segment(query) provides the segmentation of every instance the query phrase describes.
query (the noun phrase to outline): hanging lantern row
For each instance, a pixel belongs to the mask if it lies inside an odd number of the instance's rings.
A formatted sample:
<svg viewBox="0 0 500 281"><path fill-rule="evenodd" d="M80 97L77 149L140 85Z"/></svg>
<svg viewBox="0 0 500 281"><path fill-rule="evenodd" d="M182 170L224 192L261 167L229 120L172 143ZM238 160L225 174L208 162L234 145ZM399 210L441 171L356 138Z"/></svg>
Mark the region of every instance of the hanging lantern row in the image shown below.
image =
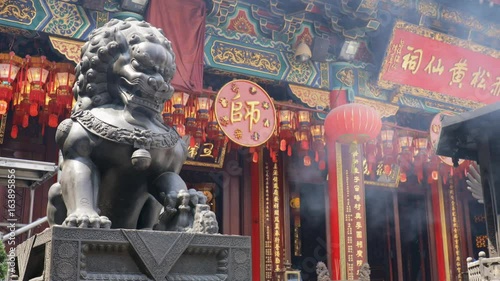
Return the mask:
<svg viewBox="0 0 500 281"><path fill-rule="evenodd" d="M399 178L401 182L406 182L409 174L415 174L419 183L425 180L429 182L437 180L441 176L445 183L456 171L456 169L442 162L440 157L436 155L431 146L428 134L421 132L413 132L411 133L404 129L395 128L391 126L382 129L378 137L366 143L364 147L365 158L367 163L367 171L368 177L374 181L376 176L375 167L382 167L382 172L388 176L392 173L394 166L398 164L400 171ZM458 170L462 169L468 165L464 164L459 167ZM460 170L457 174L462 175L463 174Z"/></svg>
<svg viewBox="0 0 500 281"><path fill-rule="evenodd" d="M208 141L214 144L213 154L218 156L219 152L219 148L223 146L226 141L226 137L217 122L213 108L213 100L208 96L194 95L190 95L186 93L179 92L175 92L172 98L165 103L162 114L164 123L169 126L174 127L181 136L190 135L190 146L193 147L197 144L204 143Z"/></svg>
<svg viewBox="0 0 500 281"><path fill-rule="evenodd" d="M29 117L38 117L38 121L42 126L42 135L46 125L53 128L57 127L60 119L68 116L73 104L73 99L72 88L75 80L74 67L71 63L55 63L48 60L45 56L33 57L28 55L24 58L17 57L14 52L0 54L0 115L4 115L11 109L14 111L12 128L10 134L13 139L18 137L19 126L26 128L29 124Z"/></svg>
<svg viewBox="0 0 500 281"><path fill-rule="evenodd" d="M283 108L278 108L277 121L278 125L275 132L267 144L267 147L270 152L270 156L274 161L278 161L276 157L278 151L286 152L288 156L292 155L294 145L297 144L299 156L303 158L303 162L305 166L309 166L313 163L310 154L311 151L314 155L314 161L317 162L320 170L324 170L326 166L325 154L324 128L322 124L313 124L311 112L307 110L299 110L295 111L285 107Z"/></svg>
<svg viewBox="0 0 500 281"><path fill-rule="evenodd" d="M181 92L175 92L170 100L166 102L162 114L165 124L174 127L181 136L190 135L190 146L193 147L198 144L208 141L212 142L215 147L221 147L226 141L229 147L237 145L228 141L228 139L218 124L215 115L213 97L208 95L191 95ZM324 133L324 128L322 124L313 124L312 119L311 112L306 110L292 110L284 107L277 109L277 126L273 135L266 144L273 161L277 161L277 152L282 151L291 156L294 145L297 144L298 152L303 159L304 165L309 166L313 161L318 163L318 167L322 170L326 168L326 160ZM256 148L251 148L252 157L254 162L258 162L258 154ZM313 159L309 156L310 152L315 155Z"/></svg>

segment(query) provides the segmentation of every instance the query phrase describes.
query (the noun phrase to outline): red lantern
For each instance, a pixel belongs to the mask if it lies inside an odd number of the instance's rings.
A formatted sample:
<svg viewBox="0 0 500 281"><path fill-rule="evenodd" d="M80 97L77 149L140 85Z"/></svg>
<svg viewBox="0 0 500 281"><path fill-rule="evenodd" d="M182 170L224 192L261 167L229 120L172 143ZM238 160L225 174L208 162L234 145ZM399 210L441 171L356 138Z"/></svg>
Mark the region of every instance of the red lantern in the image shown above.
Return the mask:
<svg viewBox="0 0 500 281"><path fill-rule="evenodd" d="M324 126L322 125L313 125L310 130L312 138L312 147L315 153L315 161L318 162L318 166L320 170L324 170L326 167L325 159L326 159L325 145L324 132Z"/></svg>
<svg viewBox="0 0 500 281"><path fill-rule="evenodd" d="M11 52L7 54L0 54L0 102L2 102L2 106L0 108L0 114L2 115L6 113L8 109L8 105L12 99L14 90L13 87L13 83L24 61L19 57L15 56L15 52Z"/></svg>
<svg viewBox="0 0 500 281"><path fill-rule="evenodd" d="M49 72L52 67L51 62L48 61L45 56L37 57L32 57L26 56L27 61L27 65L26 69L25 76L30 85L29 96L30 107L29 114L32 116L37 116L38 114L39 107L45 104L45 93L44 86L46 82L49 75Z"/></svg>
<svg viewBox="0 0 500 281"><path fill-rule="evenodd" d="M74 68L73 64L67 63L56 63L54 76L53 80L54 84L54 88L56 96L57 104L62 108L70 109L72 105L73 101L72 87L75 81Z"/></svg>
<svg viewBox="0 0 500 281"><path fill-rule="evenodd" d="M398 138L399 140L399 148L400 152L398 158L398 162L400 167L402 171L409 172L412 170L414 158L413 147L412 149L413 137L411 136L403 136Z"/></svg>
<svg viewBox="0 0 500 281"><path fill-rule="evenodd" d="M375 139L381 130L382 124L380 116L376 110L368 106L356 103L350 103L337 107L330 111L325 120L325 132L328 139L334 141L346 144L353 143L364 143L371 139Z"/></svg>
<svg viewBox="0 0 500 281"><path fill-rule="evenodd" d="M419 183L423 180L424 164L429 161L429 157L427 152L428 140L427 138L419 138L415 141L418 151L417 155L414 158L414 167L417 177Z"/></svg>
<svg viewBox="0 0 500 281"><path fill-rule="evenodd" d="M210 109L212 106L213 102L214 101L207 97L197 97L196 100L196 118L198 129L199 130L201 131L202 135L202 140L205 141L206 139L206 135L205 129L207 128L208 122L210 118Z"/></svg>
<svg viewBox="0 0 500 281"><path fill-rule="evenodd" d="M173 113L172 111L173 119L173 125L176 126L183 125L185 121L185 112L184 108L186 105L189 98L189 94L181 92L175 92L173 95L172 99Z"/></svg>
<svg viewBox="0 0 500 281"><path fill-rule="evenodd" d="M298 128L300 133L300 140L298 138L297 141L300 141L300 145L301 149L304 150L309 150L310 134L311 117L311 113L308 111L302 110L304 111L298 111L297 116L298 114L298 120L299 124Z"/></svg>
<svg viewBox="0 0 500 281"><path fill-rule="evenodd" d="M288 150L288 154L291 155L291 145L293 141L294 136L295 124L294 125L295 119L295 113L289 110L280 110L278 115L279 121L279 136L281 140L280 143L280 151L284 151Z"/></svg>
<svg viewBox="0 0 500 281"><path fill-rule="evenodd" d="M190 97L185 107L185 130L186 134L192 135L190 147L191 146L195 146L195 142L199 143L200 141L199 139L195 140L195 135L198 128L197 129L196 114L196 108L195 104L194 97Z"/></svg>

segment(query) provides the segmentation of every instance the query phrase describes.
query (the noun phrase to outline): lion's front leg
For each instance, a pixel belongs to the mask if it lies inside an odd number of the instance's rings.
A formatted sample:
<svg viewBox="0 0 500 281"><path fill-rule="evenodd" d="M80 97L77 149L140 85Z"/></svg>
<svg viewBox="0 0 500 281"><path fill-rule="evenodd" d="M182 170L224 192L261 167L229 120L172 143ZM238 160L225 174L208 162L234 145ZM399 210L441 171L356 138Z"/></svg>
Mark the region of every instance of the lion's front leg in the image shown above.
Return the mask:
<svg viewBox="0 0 500 281"><path fill-rule="evenodd" d="M97 168L90 158L90 154L93 148L96 144L96 140L84 129L80 125L69 120L72 124L67 124L59 128L55 138L64 138L63 141L57 140L62 143L64 160L62 164L62 168L60 182L62 196L67 209L67 216L62 225L70 227L110 228L111 223L107 217L99 216L96 203L99 186L99 176Z"/></svg>
<svg viewBox="0 0 500 281"><path fill-rule="evenodd" d="M105 217L100 217L96 205L96 200L94 193L98 188L98 184L95 166L89 158L79 157L78 158L65 160L62 172L61 179L62 194L67 206L68 215L63 225L73 227L110 228L111 222Z"/></svg>

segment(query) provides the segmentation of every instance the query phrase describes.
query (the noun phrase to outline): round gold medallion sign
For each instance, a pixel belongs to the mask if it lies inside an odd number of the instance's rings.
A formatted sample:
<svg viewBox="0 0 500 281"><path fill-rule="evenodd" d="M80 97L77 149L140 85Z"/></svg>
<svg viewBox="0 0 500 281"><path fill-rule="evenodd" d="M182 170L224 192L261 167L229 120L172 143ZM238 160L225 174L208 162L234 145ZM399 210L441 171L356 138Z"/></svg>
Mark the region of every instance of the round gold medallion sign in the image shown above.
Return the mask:
<svg viewBox="0 0 500 281"><path fill-rule="evenodd" d="M264 144L272 135L275 129L276 123L276 113L274 103L265 90L255 83L247 80L233 80L222 87L218 93L215 102L215 114L219 125L228 138L235 143L245 147L255 147Z"/></svg>

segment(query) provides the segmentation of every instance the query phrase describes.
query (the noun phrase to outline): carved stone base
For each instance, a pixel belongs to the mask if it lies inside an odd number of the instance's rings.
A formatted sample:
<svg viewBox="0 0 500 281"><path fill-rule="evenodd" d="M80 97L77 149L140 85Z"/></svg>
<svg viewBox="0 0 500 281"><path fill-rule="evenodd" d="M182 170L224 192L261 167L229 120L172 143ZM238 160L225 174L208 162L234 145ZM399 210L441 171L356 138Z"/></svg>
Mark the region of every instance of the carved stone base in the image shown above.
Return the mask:
<svg viewBox="0 0 500 281"><path fill-rule="evenodd" d="M137 281L156 280L182 281L201 280L214 281L218 280L247 281L251 280L251 243L249 237L170 232L159 231L103 229L86 229L54 227L29 239L17 247L17 260L19 272L19 281L37 280L52 281L101 280L120 280Z"/></svg>

